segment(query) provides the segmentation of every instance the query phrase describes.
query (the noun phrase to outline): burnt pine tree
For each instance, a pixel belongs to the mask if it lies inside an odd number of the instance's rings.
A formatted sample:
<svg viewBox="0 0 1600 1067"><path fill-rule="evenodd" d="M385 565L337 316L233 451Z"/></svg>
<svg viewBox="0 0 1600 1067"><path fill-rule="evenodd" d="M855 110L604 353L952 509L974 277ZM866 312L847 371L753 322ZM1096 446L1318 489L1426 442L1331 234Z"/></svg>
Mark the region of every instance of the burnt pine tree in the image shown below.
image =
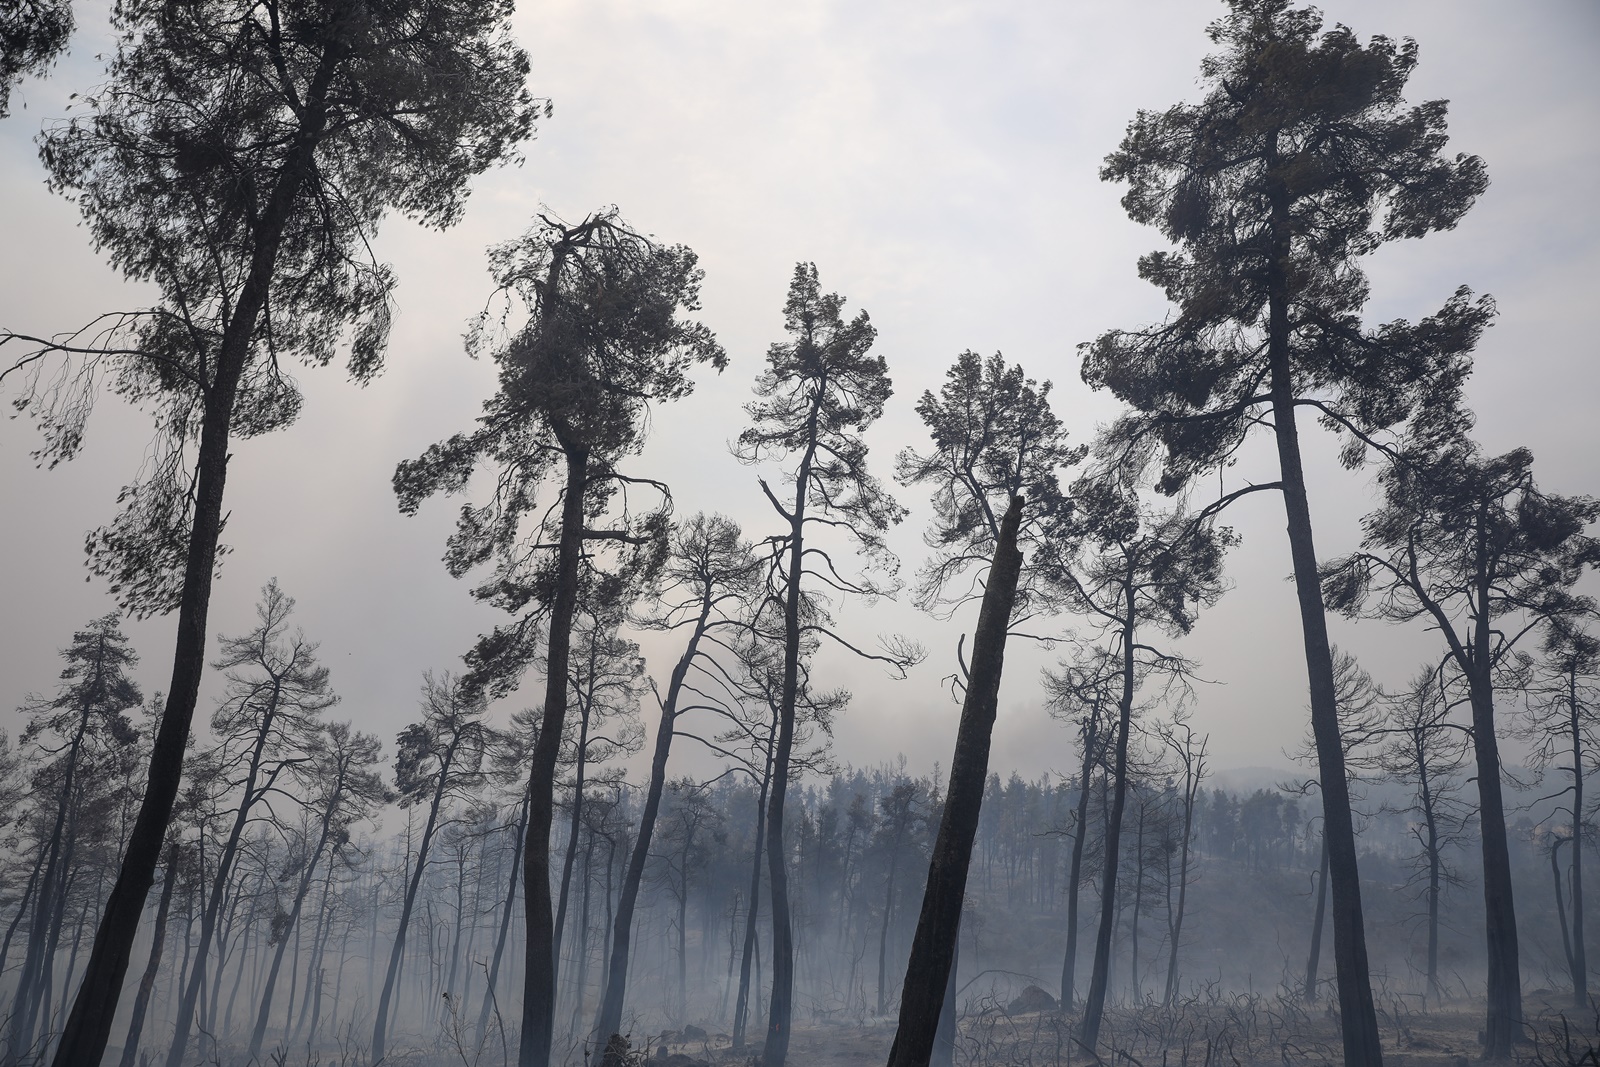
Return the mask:
<svg viewBox="0 0 1600 1067"><path fill-rule="evenodd" d="M121 631L119 617L113 612L75 633L71 644L60 653L66 662L54 697L31 697L18 711L29 719L20 738L22 745L36 748L45 765L33 780L33 798L39 811L40 833L26 951L8 1015L5 1058L18 1063L32 1042L51 937L52 918L65 895L72 840L82 802L82 773L102 766L101 754L132 742L136 732L127 714L142 702L140 691L127 674L139 661ZM20 921L29 901L24 899L17 915Z"/></svg>
<svg viewBox="0 0 1600 1067"><path fill-rule="evenodd" d="M1329 604L1342 612L1403 622L1420 619L1438 631L1446 643L1446 661L1467 691L1479 805L1488 979L1486 1053L1506 1059L1522 1025L1519 954L1494 693L1503 684L1521 688L1517 645L1542 624L1562 624L1594 613L1594 601L1573 591L1584 572L1600 565L1600 542L1585 531L1600 518L1600 500L1544 493L1533 480L1531 453L1522 448L1497 457L1484 457L1472 442L1459 439L1430 447L1426 441L1404 450L1382 472L1383 504L1364 520L1363 550L1325 565L1323 579Z"/></svg>
<svg viewBox="0 0 1600 1067"><path fill-rule="evenodd" d="M1191 631L1200 608L1214 604L1223 593L1222 560L1233 539L1231 531L1213 526L1207 518L1177 511L1156 512L1140 504L1136 490L1109 473L1079 479L1072 488L1073 510L1053 530L1049 564L1052 575L1086 625L1072 673L1086 692L1079 702L1112 693L1117 719L1109 742L1111 801L1105 834L1099 920L1092 971L1079 1036L1085 1048L1095 1048L1107 992L1112 937L1117 915L1117 884L1122 824L1129 784L1129 746L1137 695L1147 680L1183 684L1191 666L1185 659L1150 645L1149 631L1177 638Z"/></svg>
<svg viewBox="0 0 1600 1067"><path fill-rule="evenodd" d="M543 722L530 759L529 812L523 861L527 942L520 1067L544 1067L549 1062L556 997L553 921L548 873L555 779L568 702L571 630L578 601L581 565L596 567L596 551L621 549L618 571L643 575L660 563L671 499L665 484L627 475L618 465L643 447L650 406L689 394L694 362L722 369L727 359L708 328L680 315L697 309L702 272L691 249L661 245L631 230L613 208L571 226L544 218L521 239L495 248L490 257L506 312L481 317L468 342L475 348L490 347L500 368L500 389L485 405L479 429L430 447L419 460L402 463L393 478L402 511L412 514L429 494L459 491L479 465L497 471L495 497L481 508L464 505L445 559L455 576L492 560L493 572L474 594L518 617L481 640L469 658L467 685L507 693L532 655L541 623L547 631ZM631 499L641 491L657 493L658 506L641 514ZM504 338L509 314L520 305L527 321Z"/></svg>
<svg viewBox="0 0 1600 1067"><path fill-rule="evenodd" d="M647 612L637 621L646 629L687 633L683 653L675 663L664 695L656 691L660 711L648 782L615 912L605 984L592 1036L601 1048L621 1028L635 911L665 787L667 765L678 716L711 671L707 656L728 646L748 625L758 590L759 564L737 524L723 516L700 513L677 526L670 536L667 558L652 592Z"/></svg>
<svg viewBox="0 0 1600 1067"><path fill-rule="evenodd" d="M1106 719L1117 703L1112 680L1089 664L1064 664L1059 671L1045 672L1051 716L1071 721L1077 729L1082 755L1073 820L1072 846L1069 854L1066 893L1066 915L1067 937L1063 960L1060 1003L1069 1009L1076 1001L1076 967L1080 921L1079 917L1083 866L1086 851L1092 774L1098 769L1103 773L1108 741Z"/></svg>
<svg viewBox="0 0 1600 1067"><path fill-rule="evenodd" d="M1449 719L1453 706L1436 664L1424 666L1404 690L1386 697L1387 711L1385 737L1378 756L1382 770L1391 780L1408 788L1409 799L1387 809L1405 817L1419 850L1413 863L1412 885L1417 886L1425 908L1426 952L1425 968L1429 994L1437 1004L1443 1002L1439 981L1439 932L1445 888L1461 884L1447 855L1463 843L1471 815L1470 807L1459 797L1464 784L1458 774L1465 762L1468 739Z"/></svg>
<svg viewBox="0 0 1600 1067"><path fill-rule="evenodd" d="M213 869L212 887L204 902L194 963L178 1004L174 1035L166 1061L167 1067L181 1067L207 972L208 958L225 900L229 898L230 879L256 807L284 790L279 778L304 780L303 765L309 761L308 750L324 726L319 716L339 700L330 687L328 670L316 661L317 645L287 626L295 604L272 580L263 588L255 628L242 636L221 638L222 653L214 668L224 671L228 685L211 724L219 740L215 770L229 792L237 790L236 804Z"/></svg>
<svg viewBox="0 0 1600 1067"><path fill-rule="evenodd" d="M1325 613L1316 578L1316 559L1298 430L1302 410L1349 435L1344 460L1359 463L1362 441L1412 416L1419 396L1453 394L1466 372L1466 357L1492 310L1462 289L1432 318L1365 329L1358 318L1369 292L1358 258L1386 242L1452 227L1488 183L1477 157L1444 158L1446 104L1440 100L1407 109L1401 94L1418 58L1415 42L1376 37L1364 44L1343 25L1323 33L1320 13L1278 0L1229 0L1229 11L1208 30L1220 51L1203 61L1203 100L1138 114L1101 177L1129 183L1122 203L1133 220L1156 227L1179 248L1142 257L1139 274L1164 290L1177 312L1158 326L1107 333L1084 349L1083 377L1092 387L1109 389L1136 409L1118 428L1129 444L1160 442L1168 464L1159 488L1170 493L1223 466L1257 427L1271 426L1281 480L1236 491L1282 489L1303 635L1330 856L1341 1023L1345 1060L1354 1067L1381 1063L1380 1040L1368 973L1353 828L1342 768Z"/></svg>
<svg viewBox="0 0 1600 1067"><path fill-rule="evenodd" d="M983 594L949 780L902 992L898 1026L888 1062L893 1066L928 1063L953 966L967 876L988 773L988 758L1008 630L1033 610L1044 583L1023 582L1023 548L1037 541L1046 525L1060 519L1064 506L1056 472L1080 460L1084 451L1066 446L1066 435L1049 406L1049 382L1042 387L1024 378L1020 366L1007 367L999 353L985 361L969 350L957 358L938 397L926 392L917 406L935 445L926 457L908 450L900 454L897 473L902 484L933 483L935 521L923 537L935 553L923 569L917 600L927 610L953 595L957 602L970 598L981 582Z"/></svg>
<svg viewBox="0 0 1600 1067"><path fill-rule="evenodd" d="M746 406L751 423L740 435L734 452L745 463L791 458L795 465L777 492L762 478L761 489L783 524L782 532L769 538L772 609L782 614L770 627L783 647L779 721L768 801L766 839L772 906L772 988L762 1063L769 1067L784 1067L793 1012L794 950L789 902L784 817L794 739L804 637L825 635L857 652L830 630L825 612L808 583L841 595L873 597L888 591L871 580L842 575L825 549L807 542L820 523L848 536L867 563L892 568L894 562L881 535L905 513L866 467L867 448L860 434L880 416L892 389L884 359L870 353L877 332L864 311L846 323L842 296L822 293L815 265L801 262L795 268L784 310L785 328L792 340L772 343L755 389L758 400ZM915 657L910 650L896 649L871 656L901 666Z"/></svg>
<svg viewBox="0 0 1600 1067"><path fill-rule="evenodd" d="M311 789L303 802L313 820L314 831L306 837L304 853L296 860L299 866L290 907L268 969L246 1059L258 1061L271 1013L277 980L291 934L297 929L304 903L311 890L321 859L347 837L349 825L373 816L391 797L380 776L372 770L381 758L381 743L375 736L354 731L348 721L327 724L308 746L309 764L306 780Z"/></svg>
<svg viewBox="0 0 1600 1067"><path fill-rule="evenodd" d="M144 902L163 848L204 668L208 600L218 559L227 461L233 441L284 426L298 411L299 397L285 363L326 364L349 336L349 372L364 381L379 371L390 315L391 272L371 258L372 238L388 210L444 227L460 217L469 179L508 155L532 128L536 105L523 86L529 61L507 34L511 0L403 0L399 3L209 0L175 6L158 0L117 4L113 18L119 37L104 86L92 95L85 116L47 130L41 152L53 187L76 198L95 243L128 279L154 284L161 297L150 309L105 315L81 329L45 340L0 330L0 341L28 346L5 370L23 380L21 402L42 424L41 463L72 458L101 382L154 414L159 429L144 479L122 491L118 518L88 538L91 566L138 613L179 611L172 675L151 757L146 794L103 914L55 1063L98 1063L108 1039ZM37 372L54 357L70 361L53 390Z"/></svg>

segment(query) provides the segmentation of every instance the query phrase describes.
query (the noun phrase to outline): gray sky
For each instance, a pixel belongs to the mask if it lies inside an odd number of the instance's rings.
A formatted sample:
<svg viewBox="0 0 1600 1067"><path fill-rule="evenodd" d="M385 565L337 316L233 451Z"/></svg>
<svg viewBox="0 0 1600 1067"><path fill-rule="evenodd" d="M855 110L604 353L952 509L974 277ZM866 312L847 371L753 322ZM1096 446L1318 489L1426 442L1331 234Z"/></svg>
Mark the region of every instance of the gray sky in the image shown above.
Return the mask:
<svg viewBox="0 0 1600 1067"><path fill-rule="evenodd" d="M258 589L272 575L299 602L298 621L321 646L347 716L388 740L414 713L420 671L453 669L474 635L497 622L438 563L456 505L434 500L413 520L398 515L388 483L396 462L469 425L493 385L492 366L462 355L462 327L488 294L483 249L520 233L541 204L570 219L613 202L636 227L697 250L706 273L703 314L733 361L686 401L656 412L654 437L638 469L672 481L680 511L722 510L759 538L773 527L752 472L727 455L767 345L782 336L781 307L795 261L815 260L824 286L872 314L897 393L870 439L876 471L887 479L897 449L927 441L912 406L964 348L1003 353L1056 386L1057 411L1081 441L1115 409L1080 383L1074 346L1112 327L1134 327L1163 315L1161 294L1135 277L1134 260L1161 240L1128 220L1096 171L1136 111L1194 98L1205 27L1223 7L1203 0L1072 2L554 0L522 6L515 25L533 60L532 88L556 105L521 165L480 179L461 225L441 235L392 218L380 240L401 281L387 372L362 390L331 369L301 373L306 409L290 430L235 445L229 480L229 556L211 602L212 634L248 630ZM1481 346L1469 395L1486 449L1533 448L1544 487L1573 494L1597 490L1594 310L1600 259L1600 8L1590 0L1338 0L1322 10L1362 35L1416 36L1422 56L1407 99L1450 98L1452 149L1485 157L1493 184L1456 231L1386 249L1370 260L1373 322L1432 313L1460 283L1496 296L1501 315ZM36 433L23 419L0 424L0 723L14 734L23 695L51 688L72 629L113 607L99 580L84 582L82 535L112 517L117 488L134 477L150 433L147 419L107 399L95 414L82 457L52 472L32 467ZM1262 495L1236 508L1231 520L1245 540L1228 564L1235 587L1186 644L1211 680L1195 706L1219 767L1281 764L1304 730L1304 677L1279 499ZM42 120L62 115L68 93L93 87L106 39L102 6L80 2L80 34L51 79L24 84L0 130L0 325L35 333L63 329L146 298L105 267L87 243L71 205L45 191L32 140ZM905 753L915 770L949 760L957 709L939 683L973 614L937 624L901 604L844 612L841 626L862 640L892 629L918 637L932 654L905 682L830 655L818 681L852 688L857 698L836 729L838 756L865 765ZM1041 708L1036 670L1054 655L1013 645L991 763L1029 775L1071 766L1070 738ZM1339 471L1327 440L1311 439L1308 458L1320 556L1350 551L1370 500L1370 474ZM1432 634L1336 622L1335 635L1382 681L1399 685L1433 650ZM147 690L166 686L174 621L131 625ZM923 495L900 491L913 514L892 538L908 578L922 557ZM1238 473L1271 476L1263 439ZM652 668L663 678L675 650L653 645Z"/></svg>

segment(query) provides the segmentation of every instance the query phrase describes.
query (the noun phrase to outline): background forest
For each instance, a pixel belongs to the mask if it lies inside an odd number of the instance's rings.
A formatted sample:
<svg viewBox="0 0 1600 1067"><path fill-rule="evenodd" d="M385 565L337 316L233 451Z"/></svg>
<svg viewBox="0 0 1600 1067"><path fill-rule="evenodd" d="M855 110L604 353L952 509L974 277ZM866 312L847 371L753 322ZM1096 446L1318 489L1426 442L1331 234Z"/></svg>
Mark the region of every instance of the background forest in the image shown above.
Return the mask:
<svg viewBox="0 0 1600 1067"><path fill-rule="evenodd" d="M1600 1055L1590 871L1600 804L1591 389L1573 346L1504 361L1508 340L1562 335L1570 319L1522 298L1551 271L1592 278L1593 220L1576 218L1541 261L1474 271L1500 239L1471 228L1545 216L1527 208L1526 160L1512 152L1510 204L1493 208L1500 158L1462 138L1429 80L1422 44L1385 26L1382 9L1336 12L1235 0L1156 31L1186 73L1169 84L1135 76L1091 136L1058 137L1071 171L1105 183L1069 209L1083 233L1131 220L1110 240L1043 271L1040 246L1059 206L982 234L949 205L871 251L823 226L809 243L745 213L730 178L826 125L866 145L896 109L828 67L811 99L858 102L790 115L719 163L676 147L651 165L597 166L616 149L604 111L570 119L573 138L544 147L569 90L594 105L638 90L566 78L551 43L595 33L592 13L550 10L550 35L532 46L527 11L464 1L123 3L108 11L43 1L1 11L9 255L0 370L14 414L4 681L16 715L0 739L0 1063L1456 1062L1462 1057L1583 1064ZM901 91L933 72L974 15L765 25L723 11L613 25L722 40L742 78L783 39L874 42L897 25L918 27ZM1002 133L914 179L905 153L853 171L855 187L1006 195L977 176L1029 172ZM63 284L48 222L28 204L86 228L86 285ZM1050 48L970 47L978 61L1035 55L1017 90L1062 68ZM795 221L851 184L773 184ZM383 400L386 360L433 368ZM667 189L743 222L662 209ZM17 132L31 103L54 108L35 140ZM781 261L740 262L727 248L777 244ZM1052 119L1021 120L1016 142L1049 141Z"/></svg>

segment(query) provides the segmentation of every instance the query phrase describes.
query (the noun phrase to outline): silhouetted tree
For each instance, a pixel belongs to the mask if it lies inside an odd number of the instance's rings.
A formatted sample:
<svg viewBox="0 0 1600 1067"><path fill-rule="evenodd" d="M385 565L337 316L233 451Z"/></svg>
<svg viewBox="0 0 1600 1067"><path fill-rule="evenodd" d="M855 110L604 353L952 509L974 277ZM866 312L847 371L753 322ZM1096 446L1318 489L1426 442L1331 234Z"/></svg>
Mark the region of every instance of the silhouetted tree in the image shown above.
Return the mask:
<svg viewBox="0 0 1600 1067"><path fill-rule="evenodd" d="M794 950L787 872L784 816L794 741L802 643L806 635L825 636L863 655L832 631L816 595L806 589L806 578L838 594L874 597L887 590L868 579L843 576L826 550L806 540L819 522L848 535L868 565L894 566L881 535L905 513L866 468L867 447L859 435L880 416L892 389L883 358L869 354L877 333L864 311L846 324L842 296L821 293L815 264L797 264L785 305L785 328L793 340L773 343L755 389L758 400L745 408L752 424L740 434L735 454L746 463L793 457L792 495L781 500L762 478L761 489L785 526L782 533L769 538L772 597L782 619L772 627L783 641L782 684L766 838L773 913L771 1001L762 1061L767 1067L782 1067L786 1062L793 1008ZM902 649L871 656L901 665L915 657Z"/></svg>
<svg viewBox="0 0 1600 1067"><path fill-rule="evenodd" d="M308 834L304 854L297 859L298 875L289 911L282 926L268 970L246 1058L258 1059L269 1021L277 979L290 934L297 931L303 904L311 889L320 860L347 834L351 824L374 816L391 797L380 776L370 769L380 760L381 744L375 736L354 731L349 723L329 723L308 745L307 779L310 789L304 803L314 821L314 838Z"/></svg>
<svg viewBox="0 0 1600 1067"><path fill-rule="evenodd" d="M288 621L296 603L271 580L264 588L256 609L258 625L244 636L221 638L222 655L213 668L224 671L228 687L211 724L219 742L215 770L229 792L238 789L236 806L213 870L212 885L204 905L194 963L179 1003L173 1040L167 1056L167 1067L181 1067L206 973L208 957L242 841L256 807L282 788L278 780L300 776L316 734L325 728L319 716L338 701L329 684L329 671L316 660L317 644L308 641L300 631L288 632Z"/></svg>
<svg viewBox="0 0 1600 1067"><path fill-rule="evenodd" d="M43 73L64 50L75 24L70 0L14 0L0 8L0 119L8 116L10 95L16 81L25 75Z"/></svg>
<svg viewBox="0 0 1600 1067"><path fill-rule="evenodd" d="M412 913L428 862L429 851L448 801L474 794L484 780L484 762L493 734L482 718L484 706L480 695L467 691L449 673L437 680L429 673L424 676L422 699L423 718L402 730L396 741L395 785L401 807L427 804L427 815L416 845L416 856L407 879L399 921L377 1007L371 1049L372 1063L383 1060L387 1041L391 1001L404 953Z"/></svg>
<svg viewBox="0 0 1600 1067"><path fill-rule="evenodd" d="M1140 504L1136 490L1114 473L1103 473L1076 481L1072 490L1074 513L1059 526L1051 564L1053 577L1086 621L1091 637L1080 647L1078 681L1092 694L1106 689L1116 694L1117 721L1112 745L1111 802L1104 846L1100 917L1093 968L1082 1021L1081 1040L1090 1049L1097 1043L1109 975L1111 939L1115 924L1121 831L1129 781L1129 746L1137 692L1152 677L1181 683L1191 666L1179 656L1156 649L1142 634L1151 630L1176 637L1190 632L1200 608L1214 604L1223 592L1222 560L1233 539L1231 532L1179 511L1158 514Z"/></svg>
<svg viewBox="0 0 1600 1067"><path fill-rule="evenodd" d="M1424 666L1404 690L1386 697L1388 710L1384 741L1379 753L1382 768L1389 777L1412 791L1407 803L1388 809L1408 817L1410 832L1419 847L1414 876L1426 908L1426 974L1429 994L1439 1003L1442 999L1439 978L1439 931L1444 888L1461 883L1446 856L1450 850L1461 845L1472 812L1459 796L1464 783L1457 777L1464 764L1469 736L1448 721L1454 702L1443 685L1437 665Z"/></svg>
<svg viewBox="0 0 1600 1067"><path fill-rule="evenodd" d="M1235 491L1224 499L1264 489L1282 490L1302 624L1328 839L1344 1056L1351 1067L1381 1064L1380 1040L1368 973L1352 819L1345 791L1329 646L1298 435L1299 412L1308 409L1348 436L1344 460L1357 463L1367 440L1414 415L1418 399L1454 394L1466 372L1465 359L1492 308L1461 289L1438 314L1415 325L1398 321L1367 331L1357 318L1369 294L1357 259L1388 241L1452 227L1487 184L1484 167L1477 157L1440 158L1446 142L1443 100L1405 110L1401 94L1418 58L1415 42L1376 37L1365 45L1344 25L1323 32L1320 12L1278 0L1229 0L1229 12L1207 31L1220 50L1202 63L1203 100L1138 114L1101 177L1129 183L1122 204L1135 221L1158 227L1179 249L1143 256L1139 274L1163 289L1178 311L1156 327L1107 333L1085 349L1084 380L1108 389L1137 409L1117 427L1130 448L1159 442L1167 461L1160 488L1169 493L1226 464L1257 426L1272 427L1281 479Z"/></svg>
<svg viewBox="0 0 1600 1067"><path fill-rule="evenodd" d="M6 1060L19 1063L32 1042L49 963L58 940L80 819L86 815L86 796L106 784L95 780L109 771L104 759L113 750L131 743L137 734L127 714L144 699L128 673L139 661L120 629L120 618L113 612L75 633L71 644L60 653L66 662L55 697L30 697L18 711L28 719L20 739L23 745L36 750L42 765L33 778L32 798L37 809L38 851L32 879L36 884L26 950L6 1024Z"/></svg>
<svg viewBox="0 0 1600 1067"><path fill-rule="evenodd" d="M1589 1005L1582 866L1585 840L1592 837L1589 811L1585 809L1585 777L1600 767L1600 640L1569 620L1558 620L1546 633L1536 679L1530 691L1528 728L1535 743L1530 762L1542 769L1553 766L1571 776L1570 784L1558 794L1570 797L1565 806L1570 819L1572 854L1570 872L1571 927L1568 935L1563 914L1564 949L1573 985L1574 1007ZM1562 907L1560 877L1556 884L1558 912Z"/></svg>
<svg viewBox="0 0 1600 1067"><path fill-rule="evenodd" d="M1532 454L1522 448L1498 457L1482 457L1475 444L1460 438L1434 446L1423 440L1405 451L1382 472L1383 506L1364 519L1363 551L1327 564L1322 574L1330 605L1350 615L1364 614L1394 621L1425 620L1445 638L1448 663L1465 685L1471 710L1483 867L1488 973L1486 1049L1490 1056L1508 1057L1522 1025L1520 966L1495 710L1495 692L1507 671L1518 672L1517 644L1541 623L1558 623L1594 613L1594 601L1572 590L1585 571L1600 565L1600 542L1584 531L1600 517L1600 503L1588 497L1564 497L1539 491L1532 475Z"/></svg>
<svg viewBox="0 0 1600 1067"><path fill-rule="evenodd" d="M899 456L898 475L903 484L934 483L935 521L924 538L936 552L924 569L917 600L927 610L951 595L958 604L981 582L984 592L947 790L906 975L890 1065L923 1064L929 1059L950 980L970 859L980 815L1007 634L1014 624L1038 609L1048 584L1023 579L1023 548L1036 544L1048 524L1060 520L1065 509L1057 473L1081 458L1085 450L1067 447L1066 434L1049 406L1049 382L1040 388L997 355L985 363L969 350L952 367L939 397L926 392L917 407L934 440L934 449L926 458L907 450ZM971 583L966 591L950 589L964 578Z"/></svg>
<svg viewBox="0 0 1600 1067"><path fill-rule="evenodd" d="M665 695L657 694L660 710L649 780L613 920L604 991L592 1036L601 1047L621 1026L637 897L650 849L665 783L667 762L686 695L693 699L699 689L721 673L707 659L708 653L727 648L749 624L759 581L758 564L738 525L722 516L698 514L676 527L670 536L668 555L652 594L648 613L640 621L645 628L666 631L688 631L684 651L672 669Z"/></svg>
<svg viewBox="0 0 1600 1067"><path fill-rule="evenodd" d="M532 654L539 623L548 626L543 724L530 761L530 812L523 860L527 947L520 1067L545 1067L549 1060L556 998L553 921L548 873L555 775L568 702L571 631L586 545L623 546L633 557L623 568L647 571L661 560L670 500L666 485L624 474L617 465L642 448L650 405L680 398L693 390L688 371L695 362L725 367L726 356L707 327L679 316L696 309L702 275L693 252L684 246L662 246L630 229L612 208L573 226L545 218L522 239L493 249L490 261L508 310L496 320L501 328L516 303L526 311L528 321L502 345L487 311L468 341L472 349L491 347L500 369L500 390L486 403L479 430L430 447L420 459L400 464L393 479L402 511L412 514L429 494L460 491L477 466L492 466L498 473L493 501L480 508L464 505L445 560L455 576L492 559L495 573L474 594L518 616L518 621L481 640L469 658L467 685L508 692ZM659 507L641 516L629 508L630 492L651 487L662 497ZM553 491L559 506L543 500Z"/></svg>
<svg viewBox="0 0 1600 1067"><path fill-rule="evenodd" d="M285 363L327 364L343 339L350 336L350 372L364 382L380 369L394 278L370 253L380 218L392 209L441 227L460 217L468 180L510 153L532 128L536 106L523 85L529 62L506 32L511 0L402 0L398 3L208 0L175 6L160 0L132 0L115 6L116 48L105 85L90 98L84 116L47 130L41 149L52 186L76 199L95 243L128 279L156 285L161 301L147 310L111 314L49 340L0 331L0 342L19 341L34 347L8 367L25 378L21 401L43 425L42 463L72 458L101 382L156 415L158 436L142 480L122 491L118 518L88 538L91 566L138 613L179 610L173 673L151 758L147 793L103 915L56 1061L64 1066L99 1062L110 1031L141 912L163 847L204 667L208 606L223 519L223 494L230 443L291 422L301 401ZM37 374L47 356L80 360L49 384Z"/></svg>

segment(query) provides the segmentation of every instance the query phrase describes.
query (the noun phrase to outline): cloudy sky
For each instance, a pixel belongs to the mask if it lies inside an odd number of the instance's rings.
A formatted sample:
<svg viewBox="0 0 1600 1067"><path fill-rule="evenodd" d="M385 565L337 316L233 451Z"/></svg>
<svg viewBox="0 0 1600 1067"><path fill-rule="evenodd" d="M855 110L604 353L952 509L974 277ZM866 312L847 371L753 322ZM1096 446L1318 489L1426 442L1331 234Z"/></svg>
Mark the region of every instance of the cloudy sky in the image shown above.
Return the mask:
<svg viewBox="0 0 1600 1067"><path fill-rule="evenodd" d="M1074 346L1110 328L1137 326L1164 314L1159 293L1136 278L1133 261L1160 237L1129 222L1096 171L1136 111L1195 98L1205 27L1223 8L1206 0L918 0L556 0L521 4L515 29L533 59L532 88L555 105L521 164L480 179L462 224L443 234L391 219L380 241L401 282L387 373L362 390L328 370L305 372L306 409L289 431L235 445L228 490L230 555L212 600L212 633L248 630L258 589L272 575L299 602L298 619L330 665L348 717L388 738L413 715L421 671L448 669L494 617L438 564L455 505L434 500L411 520L398 515L388 483L396 462L469 425L493 385L492 368L462 355L461 330L488 293L483 249L520 233L541 206L570 219L612 203L638 228L696 249L706 272L703 315L732 357L728 370L655 418L654 437L638 469L672 481L681 511L721 510L758 537L773 529L752 472L727 454L767 345L781 336L781 307L795 261L815 261L824 285L872 314L897 394L869 438L877 471L887 478L897 449L926 442L912 405L962 350L999 351L1055 385L1058 412L1081 441L1115 409L1080 383ZM1429 314L1461 283L1496 297L1501 316L1481 347L1470 396L1486 448L1532 447L1543 486L1572 494L1600 490L1593 408L1600 394L1592 316L1600 274L1600 9L1592 0L1335 0L1322 10L1362 35L1415 36L1422 56L1408 99L1449 98L1453 150L1484 156L1493 185L1456 231L1384 250L1370 261L1372 322ZM112 517L117 488L134 478L151 433L146 418L107 399L96 412L82 457L51 472L33 467L34 429L22 418L0 424L0 724L15 734L14 708L28 692L50 689L71 630L114 606L82 566L82 535ZM1186 644L1207 678L1195 706L1219 767L1282 766L1305 730L1305 686L1279 500L1263 495L1238 507L1230 520L1244 539L1228 566L1235 587ZM106 38L102 6L82 1L73 51L48 80L25 83L0 127L0 325L39 334L148 299L102 265L68 204L46 191L32 141L39 127L96 82ZM840 758L869 765L904 753L917 771L948 760L958 710L940 686L967 616L937 624L901 604L843 613L852 636L906 631L932 653L904 682L847 659L826 658L819 679L857 694L835 733ZM992 763L1030 776L1072 766L1070 738L1043 710L1036 675L1053 653L1013 646ZM1339 471L1327 440L1308 442L1319 553L1327 558L1355 547L1371 475ZM1338 623L1335 636L1381 680L1397 685L1435 651L1433 634ZM172 619L131 624L146 689L164 688L170 667ZM913 514L893 538L908 577L920 560L927 509L919 493L900 491ZM1263 440L1239 473L1269 474ZM652 644L652 668L663 677L675 651Z"/></svg>

